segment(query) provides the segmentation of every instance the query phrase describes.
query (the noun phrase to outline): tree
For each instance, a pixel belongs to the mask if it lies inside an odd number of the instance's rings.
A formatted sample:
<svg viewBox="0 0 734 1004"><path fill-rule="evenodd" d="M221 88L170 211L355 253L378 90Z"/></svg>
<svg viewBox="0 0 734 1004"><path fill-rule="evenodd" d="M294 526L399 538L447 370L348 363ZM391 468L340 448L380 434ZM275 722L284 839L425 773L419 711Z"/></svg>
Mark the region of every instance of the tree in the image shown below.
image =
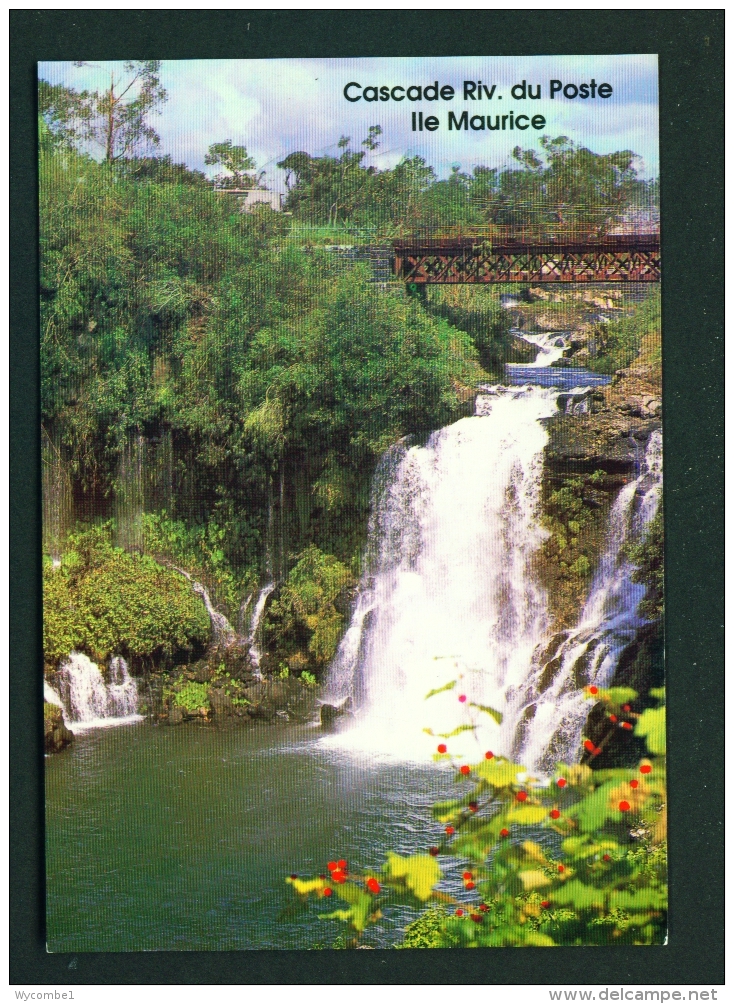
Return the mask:
<svg viewBox="0 0 734 1004"><path fill-rule="evenodd" d="M205 157L205 165L220 165L229 173L217 175L214 180L217 187L235 189L251 189L259 187L262 174L254 177L249 173L255 170L256 165L254 160L249 156L246 147L233 145L229 139L224 142L216 143L211 145Z"/></svg>
<svg viewBox="0 0 734 1004"><path fill-rule="evenodd" d="M117 77L111 71L109 88L103 91L81 91L41 81L39 87L39 110L51 132L59 142L77 145L89 143L104 150L104 161L111 163L145 152L148 148L158 146L160 138L148 121L149 114L159 110L167 95L159 80L160 60L124 61L122 75ZM77 60L75 66L93 65Z"/></svg>

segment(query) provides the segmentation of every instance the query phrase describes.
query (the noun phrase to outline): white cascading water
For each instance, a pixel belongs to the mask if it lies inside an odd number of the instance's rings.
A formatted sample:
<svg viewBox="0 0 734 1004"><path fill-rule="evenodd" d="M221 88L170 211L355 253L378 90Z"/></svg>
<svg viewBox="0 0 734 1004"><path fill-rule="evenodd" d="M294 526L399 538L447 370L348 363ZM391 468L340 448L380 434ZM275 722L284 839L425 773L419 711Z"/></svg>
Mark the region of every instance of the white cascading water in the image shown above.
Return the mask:
<svg viewBox="0 0 734 1004"><path fill-rule="evenodd" d="M111 658L107 683L98 666L83 653L72 652L62 664L57 675L59 689L58 700L52 702L62 706L66 725L73 733L93 728L106 727L140 721L143 717L137 714L138 702L137 684L130 674L126 661L120 656Z"/></svg>
<svg viewBox="0 0 734 1004"><path fill-rule="evenodd" d="M452 752L477 758L478 750L509 753L516 725L507 714L507 694L524 684L533 653L549 626L545 597L531 572L532 558L546 536L539 523L543 450L549 436L541 421L555 413L557 392L528 386L487 388L478 396L475 415L433 433L425 446L397 446L387 454L376 477L367 572L354 615L332 667L323 700L338 706L350 700L358 710L352 727L323 741L339 746L415 759L429 758L441 740L435 737L469 723L478 726L449 740ZM506 714L502 726L471 704L487 705ZM456 679L455 687L426 700L427 693Z"/></svg>
<svg viewBox="0 0 734 1004"><path fill-rule="evenodd" d="M549 367L562 358L567 346L563 332L530 333L523 332L518 329L513 329L513 333L528 343L536 346L539 350L538 354L534 361L527 364L523 364L526 369Z"/></svg>
<svg viewBox="0 0 734 1004"><path fill-rule="evenodd" d="M626 556L626 545L640 540L658 510L662 484L662 436L658 430L650 435L640 474L620 491L610 513L606 548L594 577L589 595L576 628L561 640L555 652L547 653L542 665L535 665L526 685L512 702L523 711L524 723L518 731L515 752L522 762L550 772L556 762L573 762L577 757L584 725L591 706L584 696L583 687L590 685L605 687L610 684L620 656L644 623L637 612L647 588L632 581L633 568Z"/></svg>
<svg viewBox="0 0 734 1004"><path fill-rule="evenodd" d="M247 641L250 661L256 675L262 679L260 668L262 653L260 647L259 628L268 598L275 588L275 584L271 582L261 589L254 609Z"/></svg>
<svg viewBox="0 0 734 1004"><path fill-rule="evenodd" d="M442 740L455 755L475 760L486 751L518 757L528 769L542 769L557 752L574 759L588 707L573 682L578 661L585 652L593 662L589 682L608 683L620 653L641 623L635 612L645 589L632 583L622 548L655 514L660 488L661 438L653 433L641 477L624 488L613 506L608 544L578 628L567 637L555 684L538 696L538 653L548 649L550 621L546 595L536 580L532 563L547 533L539 526L543 451L549 437L542 420L556 412L559 391L527 386L486 388L477 398L476 414L432 434L425 446L396 445L384 458L376 475L365 573L354 613L330 670L322 701L348 709L353 716L338 733L323 738L322 743L354 751L417 760L428 759ZM503 713L501 725L475 705L484 705ZM426 700L427 693L453 682L454 686ZM466 730L443 739L462 725ZM536 714L528 724L531 704Z"/></svg>

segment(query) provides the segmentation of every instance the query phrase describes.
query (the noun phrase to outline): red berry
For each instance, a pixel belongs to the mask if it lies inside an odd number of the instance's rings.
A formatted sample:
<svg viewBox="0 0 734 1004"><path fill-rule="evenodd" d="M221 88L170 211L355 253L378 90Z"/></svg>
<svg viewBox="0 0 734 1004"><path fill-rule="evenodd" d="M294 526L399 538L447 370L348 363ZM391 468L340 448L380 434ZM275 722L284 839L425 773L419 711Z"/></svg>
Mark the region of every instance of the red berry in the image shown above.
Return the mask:
<svg viewBox="0 0 734 1004"><path fill-rule="evenodd" d="M332 894L332 890L330 887L326 887L323 891L323 895L326 896L331 896Z"/></svg>
<svg viewBox="0 0 734 1004"><path fill-rule="evenodd" d="M628 712L631 710L631 706L629 704L625 704L622 706L622 710L626 712Z"/></svg>
<svg viewBox="0 0 734 1004"><path fill-rule="evenodd" d="M595 686L589 686L588 690L590 694L595 695L598 693L598 688Z"/></svg>
<svg viewBox="0 0 734 1004"><path fill-rule="evenodd" d="M448 835L452 835L456 832L454 827L449 825L445 829L446 834Z"/></svg>
<svg viewBox="0 0 734 1004"><path fill-rule="evenodd" d="M347 861L343 859L341 859L337 861L337 866L341 869L346 870L347 868Z"/></svg>
<svg viewBox="0 0 734 1004"><path fill-rule="evenodd" d="M524 791L520 791L516 793L516 800L523 802L528 799L527 798L527 793Z"/></svg>
<svg viewBox="0 0 734 1004"><path fill-rule="evenodd" d="M639 784L639 780L632 780L628 783L630 783L630 787L634 789L638 788Z"/></svg>
<svg viewBox="0 0 734 1004"><path fill-rule="evenodd" d="M429 854L432 856L437 856L439 853L439 848L434 846L429 848Z"/></svg>
<svg viewBox="0 0 734 1004"><path fill-rule="evenodd" d="M505 828L502 828L500 832L500 836L503 837L508 837L509 835L509 830Z"/></svg>
<svg viewBox="0 0 734 1004"><path fill-rule="evenodd" d="M475 887L475 883L472 881L470 881L465 884L465 888L468 890L473 890Z"/></svg>
<svg viewBox="0 0 734 1004"><path fill-rule="evenodd" d="M627 722L622 722L621 725L622 729L630 730L634 727L631 723Z"/></svg>
<svg viewBox="0 0 734 1004"><path fill-rule="evenodd" d="M458 697L459 702L464 703L467 699L466 695L462 694Z"/></svg>
<svg viewBox="0 0 734 1004"><path fill-rule="evenodd" d="M550 811L550 817L553 819L558 819L560 816L560 812L558 809L554 809Z"/></svg>
<svg viewBox="0 0 734 1004"><path fill-rule="evenodd" d="M462 775L466 775L470 774L471 770L471 768L467 765L462 765L460 768L460 772Z"/></svg>
<svg viewBox="0 0 734 1004"><path fill-rule="evenodd" d="M615 714L610 714L609 717L610 721L614 723L618 722L618 718Z"/></svg>
<svg viewBox="0 0 734 1004"><path fill-rule="evenodd" d="M327 861L327 868L330 872L334 870L338 867L337 862L333 861L329 861L328 863Z"/></svg>
<svg viewBox="0 0 734 1004"><path fill-rule="evenodd" d="M648 764L644 764L640 766L640 773L645 774L649 774L652 770L652 766Z"/></svg>
<svg viewBox="0 0 734 1004"><path fill-rule="evenodd" d="M324 874L320 874L319 877L320 879L324 880L326 879L326 875Z"/></svg>
<svg viewBox="0 0 734 1004"><path fill-rule="evenodd" d="M595 750L595 745L589 738L583 742L584 747L587 751L592 752Z"/></svg>
<svg viewBox="0 0 734 1004"><path fill-rule="evenodd" d="M606 863L607 862L611 861L611 857L609 854L605 854L603 855L603 859Z"/></svg>
<svg viewBox="0 0 734 1004"><path fill-rule="evenodd" d="M474 801L472 801L468 803L468 807L471 812L476 812L478 809L478 803Z"/></svg>
<svg viewBox="0 0 734 1004"><path fill-rule="evenodd" d="M556 783L558 787L562 788L566 786L567 782L565 778L559 778Z"/></svg>
<svg viewBox="0 0 734 1004"><path fill-rule="evenodd" d="M437 746L437 751L442 754L445 754L447 751L447 745L443 743L442 743Z"/></svg>
<svg viewBox="0 0 734 1004"><path fill-rule="evenodd" d="M479 905L479 910L485 913L487 912L489 908L486 904L483 903Z"/></svg>
<svg viewBox="0 0 734 1004"><path fill-rule="evenodd" d="M597 747L596 747L593 752L594 757L595 756L599 755L602 751L601 748Z"/></svg>
<svg viewBox="0 0 734 1004"><path fill-rule="evenodd" d="M494 757L494 753L488 750L485 754L485 758L489 760L493 758Z"/></svg>
<svg viewBox="0 0 734 1004"><path fill-rule="evenodd" d="M565 867L563 864L559 864L558 867L558 872L561 873L565 872Z"/></svg>
<svg viewBox="0 0 734 1004"><path fill-rule="evenodd" d="M369 891L374 894L378 894L381 889L380 884L373 878L369 878L366 883L366 886Z"/></svg>
<svg viewBox="0 0 734 1004"><path fill-rule="evenodd" d="M625 812L629 811L632 808L629 802L625 800L621 800L618 807L620 811Z"/></svg>
<svg viewBox="0 0 734 1004"><path fill-rule="evenodd" d="M463 916L464 911L462 909L458 909L455 911L455 915L459 917Z"/></svg>
<svg viewBox="0 0 734 1004"><path fill-rule="evenodd" d="M547 909L550 905L550 901L546 900L542 900L540 904L542 908Z"/></svg>
<svg viewBox="0 0 734 1004"><path fill-rule="evenodd" d="M465 880L470 880L474 877L473 876L472 872L468 871L466 871L462 874L462 878Z"/></svg>
<svg viewBox="0 0 734 1004"><path fill-rule="evenodd" d="M297 874L291 874L290 877L291 880L294 880L298 878Z"/></svg>
<svg viewBox="0 0 734 1004"><path fill-rule="evenodd" d="M338 884L343 884L347 881L347 876L345 872L341 870L337 869L331 873L331 877L332 881Z"/></svg>
<svg viewBox="0 0 734 1004"><path fill-rule="evenodd" d="M471 920L475 922L476 923L483 923L483 919L481 915L479 914L471 914Z"/></svg>

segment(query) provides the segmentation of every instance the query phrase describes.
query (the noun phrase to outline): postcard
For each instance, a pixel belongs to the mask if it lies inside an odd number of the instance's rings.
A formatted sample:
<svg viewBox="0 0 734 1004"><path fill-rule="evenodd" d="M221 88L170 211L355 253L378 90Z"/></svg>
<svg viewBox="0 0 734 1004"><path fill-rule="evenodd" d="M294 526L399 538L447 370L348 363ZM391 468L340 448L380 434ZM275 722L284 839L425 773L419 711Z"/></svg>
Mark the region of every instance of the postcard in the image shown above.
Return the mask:
<svg viewBox="0 0 734 1004"><path fill-rule="evenodd" d="M664 944L667 930L660 250L657 56L656 55L46 62L38 66L47 938L48 952L544 947Z"/></svg>

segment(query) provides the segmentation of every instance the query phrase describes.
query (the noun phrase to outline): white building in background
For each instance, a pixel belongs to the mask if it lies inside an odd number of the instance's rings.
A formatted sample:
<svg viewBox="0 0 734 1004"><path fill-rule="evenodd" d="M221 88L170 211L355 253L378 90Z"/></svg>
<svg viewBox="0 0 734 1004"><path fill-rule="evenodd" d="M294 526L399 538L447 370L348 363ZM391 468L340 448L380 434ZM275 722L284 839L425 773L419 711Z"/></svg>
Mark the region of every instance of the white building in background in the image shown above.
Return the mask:
<svg viewBox="0 0 734 1004"><path fill-rule="evenodd" d="M279 193L263 189L217 189L218 193L222 195L232 196L237 198L242 211L248 211L257 205L266 205L275 211L282 211L283 196Z"/></svg>

